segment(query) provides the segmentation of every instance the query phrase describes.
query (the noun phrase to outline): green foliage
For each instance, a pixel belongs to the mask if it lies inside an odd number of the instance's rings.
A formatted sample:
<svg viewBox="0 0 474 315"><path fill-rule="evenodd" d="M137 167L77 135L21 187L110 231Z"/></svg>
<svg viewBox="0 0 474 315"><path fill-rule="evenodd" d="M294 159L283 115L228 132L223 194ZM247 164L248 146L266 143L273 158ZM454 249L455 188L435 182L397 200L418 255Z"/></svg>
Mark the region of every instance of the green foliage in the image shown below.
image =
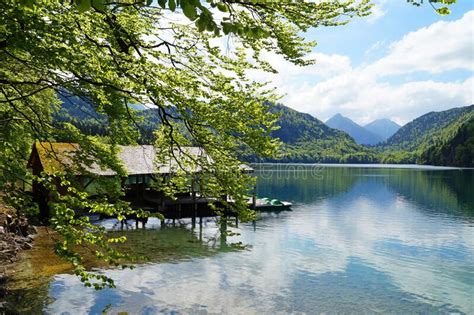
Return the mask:
<svg viewBox="0 0 474 315"><path fill-rule="evenodd" d="M382 160L383 163L414 163L439 165L470 166L472 162L468 159L474 154L469 145L464 146L463 141L470 139L468 123L472 118L474 114L474 105L456 108L440 112L431 112L420 117L405 125L391 137L389 138L384 146L378 148L384 152ZM455 149L460 150L456 159Z"/></svg>
<svg viewBox="0 0 474 315"><path fill-rule="evenodd" d="M433 144L424 149L420 157L420 161L424 164L439 165L447 165L467 167L474 167L474 116L470 115L467 121L464 119L443 129L437 136Z"/></svg>
<svg viewBox="0 0 474 315"><path fill-rule="evenodd" d="M244 219L253 217L244 200L253 179L239 171L240 163L236 156L241 147L249 148L251 154L270 157L279 145L271 136L276 118L263 101L275 101L274 91L248 80L245 75L248 69L274 70L259 57L262 51L273 51L299 66L311 63L303 58L315 43L305 41L300 34L311 27L344 25L353 17L368 15L370 7L369 1L277 2L237 2L185 0L158 1L156 5L149 1L125 1L113 2L98 0L63 1L47 0L23 0L20 6L17 1L7 0L2 2L0 22L0 125L2 138L0 142L1 188L19 211L36 210L30 200L18 187L21 180L31 185L34 180L50 189L51 198L49 206L53 213L50 222L59 233L56 252L74 265L77 273L85 283L99 288L113 285L110 279L86 273L78 247L99 248L97 257L114 264L121 258L120 254L109 249L105 232L76 217L77 209L114 215L121 220L132 212L128 205L118 202L121 192L116 185L104 183L101 198L94 199L74 181L77 172L87 174L88 166L96 163L103 168L115 171L118 180L127 176L117 157L118 144L135 144L140 140L140 123L148 117L141 117L131 104L152 105L154 119L148 119L151 128L157 122L160 127L154 136L162 158L190 144L203 147L211 160L188 160L189 165L201 167L206 181L206 194L214 197L229 194L236 200L235 207ZM33 177L25 168L31 146L36 140L43 141L61 140L78 143L81 147L73 156L74 164L64 166L60 172ZM77 99L93 104L96 115L86 121L65 115L58 97L65 91ZM224 34L232 38L233 50L226 54L215 44ZM185 16L188 23L172 23L168 17L170 11ZM182 179L190 176L185 168L178 172Z"/></svg>
<svg viewBox="0 0 474 315"><path fill-rule="evenodd" d="M425 1L428 2L438 14L443 15L448 15L452 12L449 8L450 5L454 4L458 1L456 0L429 0ZM422 0L407 0L407 2L412 4L416 6L420 6L425 2Z"/></svg>
<svg viewBox="0 0 474 315"><path fill-rule="evenodd" d="M271 111L279 115L279 117L276 123L279 129L272 132L272 136L281 140L283 144L279 153L276 157L266 159L265 161L293 162L312 163L318 162L333 163L373 163L377 162L377 157L374 151L364 146L357 145L352 138L345 133L329 127L319 120L308 114L301 113L279 104L270 107Z"/></svg>
<svg viewBox="0 0 474 315"><path fill-rule="evenodd" d="M399 129L394 135L387 140L386 145L392 148L395 148L407 150L414 150L419 148L422 143L432 141L432 135L438 132L447 126L453 123L462 116L467 113L474 111L474 105L465 107L455 108L449 110L438 112L431 112L421 116Z"/></svg>

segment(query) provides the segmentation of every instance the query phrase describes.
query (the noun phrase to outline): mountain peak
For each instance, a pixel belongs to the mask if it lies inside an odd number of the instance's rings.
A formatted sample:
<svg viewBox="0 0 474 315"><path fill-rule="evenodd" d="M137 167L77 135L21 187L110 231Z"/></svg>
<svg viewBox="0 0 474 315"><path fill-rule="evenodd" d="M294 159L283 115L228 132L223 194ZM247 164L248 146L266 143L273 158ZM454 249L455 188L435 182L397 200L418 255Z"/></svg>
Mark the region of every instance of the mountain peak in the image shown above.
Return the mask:
<svg viewBox="0 0 474 315"><path fill-rule="evenodd" d="M377 135L365 129L353 121L349 118L345 117L338 113L328 120L326 122L327 125L332 128L338 129L347 133L359 144L374 145L378 143L383 141L383 139Z"/></svg>
<svg viewBox="0 0 474 315"><path fill-rule="evenodd" d="M326 121L327 124L327 122L335 119L339 120L343 119L347 119L351 120L350 119L344 116L340 113L337 113L334 115Z"/></svg>
<svg viewBox="0 0 474 315"><path fill-rule="evenodd" d="M373 121L370 123L365 125L364 128L369 131L379 136L384 140L386 140L398 131L401 127L401 126L389 119L385 118L381 118Z"/></svg>

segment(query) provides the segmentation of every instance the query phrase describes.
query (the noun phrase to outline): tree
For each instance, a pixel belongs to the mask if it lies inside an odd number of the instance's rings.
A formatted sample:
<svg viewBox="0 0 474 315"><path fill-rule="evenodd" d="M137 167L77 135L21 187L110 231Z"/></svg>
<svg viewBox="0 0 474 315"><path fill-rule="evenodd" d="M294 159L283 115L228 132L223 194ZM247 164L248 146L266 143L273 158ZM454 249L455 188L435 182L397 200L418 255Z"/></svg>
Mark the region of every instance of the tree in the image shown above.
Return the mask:
<svg viewBox="0 0 474 315"><path fill-rule="evenodd" d="M156 145L160 152L157 160L172 156L185 145L199 145L207 151L213 161L189 158L187 163L198 164L206 173L206 194L213 196L232 195L236 202L233 206L244 217L253 215L246 208L245 194L254 181L251 177L238 171L240 163L236 155L243 146L256 155L271 156L279 143L269 136L274 129L275 115L269 112L265 101L275 102L277 95L263 84L252 82L246 76L247 69L275 70L260 57L263 51L274 51L293 63L303 66L314 62L303 57L316 43L304 41L300 34L312 27L345 25L352 18L370 14L371 1L320 1L307 3L302 1L209 1L189 0L128 1L111 2L100 0L57 1L53 0L23 0L20 6L17 1L7 0L2 3L0 19L0 127L2 131L0 144L1 186L6 200L21 212L30 214L38 210L33 201L16 189L18 181L38 181L50 189L55 201L50 204L53 214L50 222L60 236L55 251L74 265L76 273L87 284L100 288L114 283L108 278L86 272L82 264L82 255L75 249L80 245L111 264L118 264L125 255L108 246L114 242L123 242L123 238L109 239L104 231L86 220L74 218L74 209L79 207L123 218L131 211L126 203L112 199L121 194L116 185L103 185L109 191L102 199L93 201L72 180L77 172L87 173L87 165L97 163L116 172L118 177L127 175L117 159L117 145L136 143L141 120L130 104L143 104L155 108L162 125L156 135ZM51 173L33 177L24 167L32 144L36 141L51 141L65 139L80 144L80 149L73 158L75 162ZM106 118L107 145L100 137L87 136L66 120L58 126L52 124L51 115L62 105L57 95L82 99L93 104L97 112ZM58 177L70 192L66 195L60 195L54 182Z"/></svg>
<svg viewBox="0 0 474 315"><path fill-rule="evenodd" d="M438 14L443 15L447 15L451 13L449 6L456 3L458 1L456 0L428 0L426 1ZM407 2L412 4L416 6L419 6L425 3L423 0L407 0Z"/></svg>

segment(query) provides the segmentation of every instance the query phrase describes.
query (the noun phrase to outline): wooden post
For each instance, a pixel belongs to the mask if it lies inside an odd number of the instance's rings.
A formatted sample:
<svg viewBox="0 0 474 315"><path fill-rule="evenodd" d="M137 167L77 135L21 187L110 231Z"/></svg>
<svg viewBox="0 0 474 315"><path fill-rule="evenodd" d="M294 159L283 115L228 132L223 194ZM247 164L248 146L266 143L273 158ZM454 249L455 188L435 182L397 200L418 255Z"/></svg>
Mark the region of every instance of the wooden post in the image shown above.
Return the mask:
<svg viewBox="0 0 474 315"><path fill-rule="evenodd" d="M199 233L199 241L202 241L202 218L200 218Z"/></svg>
<svg viewBox="0 0 474 315"><path fill-rule="evenodd" d="M252 202L252 209L255 210L256 208L256 184L253 189Z"/></svg>
<svg viewBox="0 0 474 315"><path fill-rule="evenodd" d="M195 184L194 177L192 177L191 187L192 191L192 197L193 209L192 222L192 226L193 230L195 228L197 212L196 194L195 188Z"/></svg>
<svg viewBox="0 0 474 315"><path fill-rule="evenodd" d="M223 216L222 218L221 216L221 220L220 225L221 223L220 230L221 234L220 241L221 248L223 248L227 247L227 216Z"/></svg>
<svg viewBox="0 0 474 315"><path fill-rule="evenodd" d="M163 217L165 216L165 204L164 195L161 195L161 213ZM164 221L164 220L163 218L163 223Z"/></svg>

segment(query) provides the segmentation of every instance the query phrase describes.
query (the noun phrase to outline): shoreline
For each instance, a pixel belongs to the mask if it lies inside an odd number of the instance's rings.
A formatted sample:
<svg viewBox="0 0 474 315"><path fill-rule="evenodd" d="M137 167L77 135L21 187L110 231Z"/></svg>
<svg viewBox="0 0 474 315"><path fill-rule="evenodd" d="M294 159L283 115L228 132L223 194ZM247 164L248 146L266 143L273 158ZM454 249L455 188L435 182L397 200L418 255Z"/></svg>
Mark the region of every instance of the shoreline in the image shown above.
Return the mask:
<svg viewBox="0 0 474 315"><path fill-rule="evenodd" d="M27 218L18 218L10 208L0 203L0 313L4 311L5 300L7 293L7 286L8 280L14 265L21 259L21 253L32 248L33 237L37 232L37 228L29 224Z"/></svg>
<svg viewBox="0 0 474 315"><path fill-rule="evenodd" d="M467 167L445 166L428 165L414 164L394 164L372 163L313 163L291 162L264 162L260 163L249 163L250 165L255 166L302 166L309 167L313 166L320 167L331 167L338 168L336 167L359 168L367 168L390 169L410 169L433 170L474 170L474 168Z"/></svg>

